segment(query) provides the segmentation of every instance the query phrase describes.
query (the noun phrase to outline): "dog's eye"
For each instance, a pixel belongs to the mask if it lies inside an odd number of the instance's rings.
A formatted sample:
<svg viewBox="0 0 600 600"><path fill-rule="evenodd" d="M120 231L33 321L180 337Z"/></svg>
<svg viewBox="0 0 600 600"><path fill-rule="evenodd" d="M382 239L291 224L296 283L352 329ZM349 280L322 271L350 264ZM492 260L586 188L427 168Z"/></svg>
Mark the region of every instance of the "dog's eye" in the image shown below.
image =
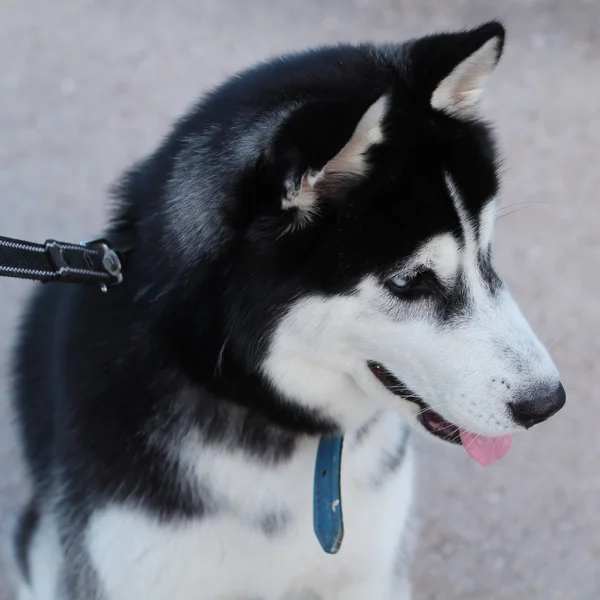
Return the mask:
<svg viewBox="0 0 600 600"><path fill-rule="evenodd" d="M403 289L407 287L408 285L408 280L399 276L391 277L388 281L388 285L395 287L393 288Z"/></svg>
<svg viewBox="0 0 600 600"><path fill-rule="evenodd" d="M393 276L386 281L386 285L390 291L400 298L409 299L416 299L430 294L432 289L430 273L426 272L422 272L410 277Z"/></svg>

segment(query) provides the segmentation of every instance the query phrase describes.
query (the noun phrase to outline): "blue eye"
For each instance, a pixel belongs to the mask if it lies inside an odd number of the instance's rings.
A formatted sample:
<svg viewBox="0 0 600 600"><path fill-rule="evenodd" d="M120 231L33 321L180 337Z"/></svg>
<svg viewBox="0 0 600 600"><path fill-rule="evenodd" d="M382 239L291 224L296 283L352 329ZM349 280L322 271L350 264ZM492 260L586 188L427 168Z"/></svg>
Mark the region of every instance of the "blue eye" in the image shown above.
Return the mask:
<svg viewBox="0 0 600 600"><path fill-rule="evenodd" d="M403 278L399 276L394 276L396 277L393 277L388 280L389 284L399 289L404 289L408 287L408 280Z"/></svg>
<svg viewBox="0 0 600 600"><path fill-rule="evenodd" d="M427 271L423 271L405 278L398 275L390 278L386 281L386 285L390 291L400 298L408 300L421 298L430 295L435 286L435 278L431 272Z"/></svg>

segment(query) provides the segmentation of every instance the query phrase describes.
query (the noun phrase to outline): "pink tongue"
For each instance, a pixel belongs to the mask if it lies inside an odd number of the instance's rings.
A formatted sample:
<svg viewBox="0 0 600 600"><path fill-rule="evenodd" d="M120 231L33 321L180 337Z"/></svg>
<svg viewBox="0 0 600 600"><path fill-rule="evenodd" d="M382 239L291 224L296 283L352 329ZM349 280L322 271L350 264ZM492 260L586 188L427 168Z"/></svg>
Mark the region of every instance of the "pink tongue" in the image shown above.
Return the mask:
<svg viewBox="0 0 600 600"><path fill-rule="evenodd" d="M496 437L486 437L479 435L460 429L460 436L462 444L469 455L477 462L483 466L488 466L505 456L511 448L513 439L513 435L507 435Z"/></svg>

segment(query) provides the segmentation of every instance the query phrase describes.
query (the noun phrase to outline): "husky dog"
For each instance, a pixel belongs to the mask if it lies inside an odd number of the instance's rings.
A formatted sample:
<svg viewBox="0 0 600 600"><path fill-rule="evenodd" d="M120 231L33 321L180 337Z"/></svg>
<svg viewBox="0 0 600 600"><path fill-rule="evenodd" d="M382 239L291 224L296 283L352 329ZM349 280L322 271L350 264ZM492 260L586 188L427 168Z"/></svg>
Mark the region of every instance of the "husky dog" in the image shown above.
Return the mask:
<svg viewBox="0 0 600 600"><path fill-rule="evenodd" d="M491 244L498 187L497 154L490 128L478 117L478 101L487 78L502 54L505 32L500 22L490 22L472 30L428 36L400 44L326 47L279 58L243 72L210 93L179 122L157 151L131 169L116 188L117 212L104 235L117 247L131 247L124 257L124 281L103 294L95 287L46 285L37 292L25 321L16 358L16 414L34 490L14 535L22 600L407 600L410 596L408 557L413 482L412 430L456 444L481 464L488 465L509 451L512 435L546 419L562 408L566 395L553 362L526 322L492 264ZM342 547L323 551L317 535L319 462L341 478L330 511L344 522ZM343 450L318 459L320 443L343 439Z"/></svg>

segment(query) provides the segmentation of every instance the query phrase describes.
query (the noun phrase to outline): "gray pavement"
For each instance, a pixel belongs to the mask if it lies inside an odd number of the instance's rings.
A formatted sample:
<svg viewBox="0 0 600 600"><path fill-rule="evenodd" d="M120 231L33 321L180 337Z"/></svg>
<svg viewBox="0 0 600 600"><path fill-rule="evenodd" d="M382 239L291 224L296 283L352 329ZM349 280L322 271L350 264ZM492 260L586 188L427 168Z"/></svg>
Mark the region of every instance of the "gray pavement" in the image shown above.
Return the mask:
<svg viewBox="0 0 600 600"><path fill-rule="evenodd" d="M0 0L0 234L42 240L49 236L67 240L80 240L98 233L106 213L106 188L132 160L153 149L171 122L205 89L241 67L278 52L326 42L369 39L395 41L443 28L469 26L491 17L502 16L508 28L507 52L491 83L485 102L487 113L496 120L506 155L507 177L503 194L506 216L500 220L496 247L497 261L529 318L550 348L563 374L569 404L553 421L522 436L506 459L488 469L481 469L456 448L423 442L420 496L421 540L415 566L415 597L419 600L597 600L600 596L600 320L598 263L600 248L600 0L438 0L333 0L328 2L276 0L172 0L168 2L129 0ZM10 375L6 360L17 317L31 283L0 279L0 525L5 526L24 497L25 487L7 407ZM11 600L6 572L0 562L0 600Z"/></svg>

